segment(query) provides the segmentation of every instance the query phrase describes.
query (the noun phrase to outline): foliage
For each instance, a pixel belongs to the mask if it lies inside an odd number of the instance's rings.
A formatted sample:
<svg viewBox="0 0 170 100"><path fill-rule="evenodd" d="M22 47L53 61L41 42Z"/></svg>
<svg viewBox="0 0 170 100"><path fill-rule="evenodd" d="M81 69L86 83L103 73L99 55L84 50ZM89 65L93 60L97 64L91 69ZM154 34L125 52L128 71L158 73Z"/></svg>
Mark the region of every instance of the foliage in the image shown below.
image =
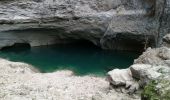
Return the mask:
<svg viewBox="0 0 170 100"><path fill-rule="evenodd" d="M170 82L169 80L161 79L163 80L152 81L147 85L145 87L143 91L141 97L142 95L142 100L170 100Z"/></svg>
<svg viewBox="0 0 170 100"><path fill-rule="evenodd" d="M147 86L146 85L142 94L142 99L145 100L160 100L156 89L155 88L157 84L156 81L151 81Z"/></svg>

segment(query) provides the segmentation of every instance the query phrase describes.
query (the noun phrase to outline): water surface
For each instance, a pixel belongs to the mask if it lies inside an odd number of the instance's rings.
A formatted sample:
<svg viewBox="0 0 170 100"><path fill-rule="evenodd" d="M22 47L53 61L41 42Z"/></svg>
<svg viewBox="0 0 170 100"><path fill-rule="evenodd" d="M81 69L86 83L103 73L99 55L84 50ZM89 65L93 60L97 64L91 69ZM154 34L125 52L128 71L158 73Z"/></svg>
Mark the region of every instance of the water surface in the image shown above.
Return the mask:
<svg viewBox="0 0 170 100"><path fill-rule="evenodd" d="M88 45L84 44L78 45L70 44L67 44L63 45L56 45L50 46L34 47L29 49L19 48L12 48L1 51L0 52L0 57L11 60L12 61L18 61L27 63L32 65L39 69L40 71L45 73L48 72L53 72L57 70L61 70L65 69L72 70L77 75L85 75L89 74L100 75L104 75L110 70L116 68L126 68L130 66L133 62L135 58L137 58L139 54L138 53L121 51L113 51L103 50L93 45Z"/></svg>

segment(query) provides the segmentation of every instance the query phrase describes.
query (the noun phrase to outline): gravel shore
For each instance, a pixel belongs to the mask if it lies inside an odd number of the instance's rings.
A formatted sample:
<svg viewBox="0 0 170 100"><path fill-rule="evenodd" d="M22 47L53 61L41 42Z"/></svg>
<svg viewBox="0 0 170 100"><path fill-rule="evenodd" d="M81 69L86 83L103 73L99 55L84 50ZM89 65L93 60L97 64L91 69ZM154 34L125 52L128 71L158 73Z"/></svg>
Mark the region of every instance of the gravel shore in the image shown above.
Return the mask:
<svg viewBox="0 0 170 100"><path fill-rule="evenodd" d="M74 73L71 71L65 70L67 71L59 71L52 73L40 73L34 70L32 70L33 66L24 63L7 61L9 60L0 59L0 100L125 100L140 99L137 97L132 97L127 94L118 92L117 93L114 89L110 90L109 87L109 83L104 79L106 78L92 76L88 75L89 76L74 76Z"/></svg>

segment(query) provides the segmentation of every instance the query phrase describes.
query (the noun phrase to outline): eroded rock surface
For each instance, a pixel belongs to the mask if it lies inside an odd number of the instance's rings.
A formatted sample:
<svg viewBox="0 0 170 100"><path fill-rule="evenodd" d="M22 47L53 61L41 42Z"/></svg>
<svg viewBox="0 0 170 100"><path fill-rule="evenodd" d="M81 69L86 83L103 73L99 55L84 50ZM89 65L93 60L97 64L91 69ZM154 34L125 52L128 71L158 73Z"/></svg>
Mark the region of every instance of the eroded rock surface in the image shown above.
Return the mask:
<svg viewBox="0 0 170 100"><path fill-rule="evenodd" d="M150 63L152 64L135 64L129 67L131 68L128 69L114 70L108 73L108 78L111 86L113 86L113 89L120 89L125 91L127 91L123 93L136 93L140 94L141 93L141 99L144 100L150 100L154 99L163 100L168 100L170 99L169 95L170 91L170 68L169 66L165 64L165 65L154 64ZM126 74L125 70L131 70L127 72L132 74L129 74L131 75ZM114 72L114 74L109 74L112 72ZM142 94L140 91L143 91ZM117 74L118 73L120 74ZM129 83L131 84L128 84Z"/></svg>
<svg viewBox="0 0 170 100"><path fill-rule="evenodd" d="M115 69L113 70L109 72L108 71L108 76L111 78L107 78L112 80L109 80L111 84L116 85L114 86L118 85L119 86L126 85L126 82L133 81L133 79L131 73L129 69L125 69L121 70L119 69Z"/></svg>
<svg viewBox="0 0 170 100"><path fill-rule="evenodd" d="M119 70L116 72L115 71L117 70L110 71L116 73L114 74L110 74L110 72L108 73L109 75L108 77L110 84L115 86L119 88L123 88L119 86L121 85L119 84L115 84L115 82L120 83L120 82L116 80L118 79L124 82L124 88L126 88L125 85L126 85L126 81L123 80L125 79L120 77L123 75L125 77L129 77L127 78L136 81L136 85L135 83L133 83L130 85L134 87L138 86L141 88L133 88L128 90L131 94L131 92L140 91L140 89L142 89L141 98L143 100L169 100L170 98L170 54L169 41L168 43L169 38L169 34L163 38L163 42L164 42L162 47L153 49L149 48L137 59L133 62L135 63L127 69L123 69ZM130 75L125 74L125 70L131 70L127 72L132 74L128 74ZM119 78L117 75L118 71L119 73Z"/></svg>
<svg viewBox="0 0 170 100"><path fill-rule="evenodd" d="M155 46L159 37L163 36L158 33L164 34L169 31L169 9L170 5L168 0L1 0L0 3L0 48L7 46L11 46L17 43L28 43L32 46L47 45L59 43L64 42L69 42L73 40L82 39L90 41L96 45L106 49L136 50L142 50L150 46ZM13 30L19 30L17 31L11 31Z"/></svg>
<svg viewBox="0 0 170 100"><path fill-rule="evenodd" d="M170 48L166 47L162 47L153 49L150 48L145 51L147 52L145 52L140 56L138 56L140 57L133 62L135 63L145 64L158 65L162 65L169 66L170 62L169 63L170 59Z"/></svg>

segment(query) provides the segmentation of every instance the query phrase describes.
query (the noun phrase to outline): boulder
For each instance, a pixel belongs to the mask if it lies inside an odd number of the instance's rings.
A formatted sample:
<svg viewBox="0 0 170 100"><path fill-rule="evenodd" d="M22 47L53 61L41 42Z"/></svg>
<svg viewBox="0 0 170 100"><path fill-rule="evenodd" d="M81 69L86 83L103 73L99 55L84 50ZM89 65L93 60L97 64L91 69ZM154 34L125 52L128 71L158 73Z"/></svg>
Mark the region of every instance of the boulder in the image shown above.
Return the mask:
<svg viewBox="0 0 170 100"><path fill-rule="evenodd" d="M119 86L126 85L127 82L132 81L133 81L133 79L131 73L129 69L115 69L109 72L108 73L108 80L112 85Z"/></svg>
<svg viewBox="0 0 170 100"><path fill-rule="evenodd" d="M158 55L161 59L165 60L169 60L170 58L170 48L164 47L163 47L159 49Z"/></svg>
<svg viewBox="0 0 170 100"><path fill-rule="evenodd" d="M163 37L163 42L170 44L170 34L168 34Z"/></svg>
<svg viewBox="0 0 170 100"><path fill-rule="evenodd" d="M130 70L132 74L133 77L137 79L140 79L142 71L145 70L149 69L150 67L151 69L151 65L147 64L135 64L131 66L130 65Z"/></svg>
<svg viewBox="0 0 170 100"><path fill-rule="evenodd" d="M140 56L138 57L140 58L135 59L134 64L145 64L156 65L160 65L167 66L167 62L166 64L165 61L170 59L170 48L164 47L159 47L161 48L157 48L153 49L149 48Z"/></svg>
<svg viewBox="0 0 170 100"><path fill-rule="evenodd" d="M153 80L157 80L158 78L166 76L170 71L170 67L166 66L158 65L159 66L154 65L144 64L135 64L131 66L130 69L132 73L132 76L140 81L137 83L139 83L141 87L143 87L149 83L149 82Z"/></svg>
<svg viewBox="0 0 170 100"><path fill-rule="evenodd" d="M163 42L163 46L170 47L170 34L168 34L164 36L162 40Z"/></svg>
<svg viewBox="0 0 170 100"><path fill-rule="evenodd" d="M139 88L140 87L137 81L133 79L130 69L115 69L113 70L109 72L108 71L108 75L107 79L112 87L117 91L131 94L137 91Z"/></svg>
<svg viewBox="0 0 170 100"><path fill-rule="evenodd" d="M162 59L161 58L157 56L159 52L159 49L153 49L149 48L144 52L143 53L143 54L138 57L138 58L134 60L134 64L147 64L156 65L163 64L164 63Z"/></svg>

